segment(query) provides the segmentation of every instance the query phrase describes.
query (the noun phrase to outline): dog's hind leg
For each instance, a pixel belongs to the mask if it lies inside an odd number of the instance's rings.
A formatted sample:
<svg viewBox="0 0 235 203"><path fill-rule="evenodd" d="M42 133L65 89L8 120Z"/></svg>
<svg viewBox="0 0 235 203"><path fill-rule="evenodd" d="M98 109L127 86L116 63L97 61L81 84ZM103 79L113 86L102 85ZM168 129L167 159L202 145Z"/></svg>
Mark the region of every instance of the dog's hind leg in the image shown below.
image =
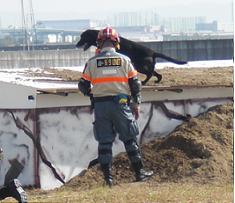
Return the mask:
<svg viewBox="0 0 235 203"><path fill-rule="evenodd" d="M144 85L149 81L152 76L151 72L150 74L149 72L147 75L146 73L146 78L143 82L142 80L142 85Z"/></svg>

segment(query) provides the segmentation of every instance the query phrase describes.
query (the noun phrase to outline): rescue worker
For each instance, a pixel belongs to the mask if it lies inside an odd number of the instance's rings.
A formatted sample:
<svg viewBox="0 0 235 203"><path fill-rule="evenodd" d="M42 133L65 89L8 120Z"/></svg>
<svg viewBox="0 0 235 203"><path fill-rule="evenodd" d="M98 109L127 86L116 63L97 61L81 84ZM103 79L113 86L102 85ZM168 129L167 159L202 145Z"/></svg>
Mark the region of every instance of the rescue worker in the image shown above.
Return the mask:
<svg viewBox="0 0 235 203"><path fill-rule="evenodd" d="M2 200L8 197L12 197L16 199L18 202L23 203L27 203L27 197L26 193L23 189L18 179L17 180L15 176L14 178L15 174L12 176L12 179L10 179L10 173L6 173L8 174L7 178L5 178L4 186L0 188L0 200ZM0 148L0 160L4 159L3 158L3 150L4 149ZM10 168L9 171L12 171L12 168Z"/></svg>
<svg viewBox="0 0 235 203"><path fill-rule="evenodd" d="M143 163L139 147L137 143L137 137L139 131L136 119L139 117L141 98L141 83L137 77L137 72L132 65L130 59L126 56L116 52L116 49L119 49L119 45L120 41L119 36L115 30L110 27L107 27L99 31L97 39L97 46L100 51L86 63L82 77L79 82L78 87L83 94L91 97L94 104L94 113L95 117L94 128L94 133L95 137L98 142L98 158L104 177L106 184L111 187L113 183L112 170L112 145L116 135L116 131L119 135L119 138L124 144L130 162L135 173L136 181L142 181L146 180L153 175L152 171L147 172L143 168Z"/></svg>

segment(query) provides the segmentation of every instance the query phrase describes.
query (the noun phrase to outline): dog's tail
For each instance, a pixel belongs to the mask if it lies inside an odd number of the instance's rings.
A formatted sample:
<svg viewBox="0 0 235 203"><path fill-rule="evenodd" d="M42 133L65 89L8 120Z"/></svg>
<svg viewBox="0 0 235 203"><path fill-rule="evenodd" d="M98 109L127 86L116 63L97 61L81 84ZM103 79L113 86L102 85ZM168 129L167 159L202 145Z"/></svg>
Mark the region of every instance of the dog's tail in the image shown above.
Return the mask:
<svg viewBox="0 0 235 203"><path fill-rule="evenodd" d="M187 61L183 61L175 59L160 53L155 52L153 56L154 60L157 58L161 58L174 63L177 64L182 65L187 63Z"/></svg>

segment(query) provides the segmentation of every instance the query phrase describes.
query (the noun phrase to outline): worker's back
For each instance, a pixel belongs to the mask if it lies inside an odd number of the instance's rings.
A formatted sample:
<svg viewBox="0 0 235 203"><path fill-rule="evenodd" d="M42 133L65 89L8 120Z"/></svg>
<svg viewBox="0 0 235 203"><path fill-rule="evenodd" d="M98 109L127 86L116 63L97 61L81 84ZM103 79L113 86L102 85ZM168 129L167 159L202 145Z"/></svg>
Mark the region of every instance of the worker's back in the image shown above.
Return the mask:
<svg viewBox="0 0 235 203"><path fill-rule="evenodd" d="M113 96L120 94L130 95L130 89L128 83L128 79L132 74L136 73L131 63L129 58L121 54L116 52L114 48L103 48L99 54L92 58L88 61L84 71L84 75L91 78L90 79L92 86L93 84L92 93L94 97Z"/></svg>

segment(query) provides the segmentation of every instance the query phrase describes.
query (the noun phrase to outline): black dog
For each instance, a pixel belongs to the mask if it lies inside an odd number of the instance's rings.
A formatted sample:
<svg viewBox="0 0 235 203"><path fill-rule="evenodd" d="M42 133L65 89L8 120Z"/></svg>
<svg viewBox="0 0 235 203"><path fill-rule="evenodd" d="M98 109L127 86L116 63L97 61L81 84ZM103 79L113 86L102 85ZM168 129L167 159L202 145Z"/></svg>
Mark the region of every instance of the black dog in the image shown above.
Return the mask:
<svg viewBox="0 0 235 203"><path fill-rule="evenodd" d="M124 38L120 36L120 48L118 52L128 56L131 60L133 64L133 65L138 72L146 75L146 79L142 82L143 85L147 83L149 79L153 76L156 76L158 80L155 82L160 82L162 78L160 74L155 71L155 60L158 56L158 58L162 58L174 63L179 64L186 64L187 62L174 59L163 54L158 53L149 48L146 47L140 44ZM83 47L84 51L88 49L91 46L97 46L96 41L99 30L86 30L81 34L79 42L76 45L77 49Z"/></svg>

